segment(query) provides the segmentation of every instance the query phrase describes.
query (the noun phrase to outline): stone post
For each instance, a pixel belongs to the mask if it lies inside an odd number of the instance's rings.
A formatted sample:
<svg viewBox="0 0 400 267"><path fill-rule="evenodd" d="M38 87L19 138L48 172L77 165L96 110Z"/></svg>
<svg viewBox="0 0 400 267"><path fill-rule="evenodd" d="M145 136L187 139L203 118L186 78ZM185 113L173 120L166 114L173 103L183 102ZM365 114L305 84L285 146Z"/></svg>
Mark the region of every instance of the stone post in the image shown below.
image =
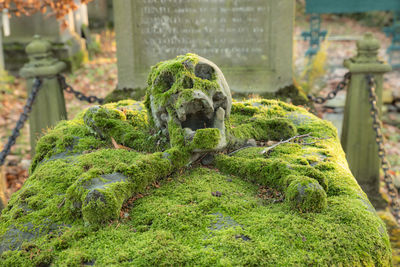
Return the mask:
<svg viewBox="0 0 400 267"><path fill-rule="evenodd" d="M382 92L383 74L391 70L391 67L379 60L377 56L380 45L378 40L374 38L371 33L366 33L363 38L357 42L357 55L350 59L344 61L344 65L351 73L351 80L347 94L341 141L348 163L353 174L373 205L377 209L383 209L387 205L383 199L379 191L380 185L380 163L378 155L378 148L375 140L376 136L372 126L373 122L370 113L369 92L367 88L366 77L367 74L372 74L376 83L376 94L378 99L377 104L380 110L382 105Z"/></svg>
<svg viewBox="0 0 400 267"><path fill-rule="evenodd" d="M53 57L51 43L43 39L39 36L35 34L34 40L27 45L25 50L29 57L29 61L20 71L20 75L27 80L28 93L30 93L35 76L43 79L42 87L36 99L29 117L30 131L31 155L34 156L36 142L45 130L53 126L59 121L67 118L66 108L63 91L56 77L54 77L66 68L66 64Z"/></svg>

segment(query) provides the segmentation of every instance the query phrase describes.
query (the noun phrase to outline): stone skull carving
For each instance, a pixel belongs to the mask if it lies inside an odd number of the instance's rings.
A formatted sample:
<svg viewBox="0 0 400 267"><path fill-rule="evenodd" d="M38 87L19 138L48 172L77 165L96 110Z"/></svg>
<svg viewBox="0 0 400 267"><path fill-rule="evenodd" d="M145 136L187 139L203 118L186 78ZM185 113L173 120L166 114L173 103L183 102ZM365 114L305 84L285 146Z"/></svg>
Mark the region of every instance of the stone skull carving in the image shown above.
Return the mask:
<svg viewBox="0 0 400 267"><path fill-rule="evenodd" d="M179 56L174 60L161 62L152 68L152 72L149 76L146 101L146 105L150 112L156 128L160 130L170 138L170 143L174 142L173 130L179 130L183 133L185 142L191 142L199 130L210 128L218 129L219 133L219 140L217 145L213 148L195 148L194 152L200 152L223 149L226 145L226 137L224 120L228 118L231 110L232 100L230 90L222 72L213 62L199 56L192 54L188 54L184 56Z"/></svg>

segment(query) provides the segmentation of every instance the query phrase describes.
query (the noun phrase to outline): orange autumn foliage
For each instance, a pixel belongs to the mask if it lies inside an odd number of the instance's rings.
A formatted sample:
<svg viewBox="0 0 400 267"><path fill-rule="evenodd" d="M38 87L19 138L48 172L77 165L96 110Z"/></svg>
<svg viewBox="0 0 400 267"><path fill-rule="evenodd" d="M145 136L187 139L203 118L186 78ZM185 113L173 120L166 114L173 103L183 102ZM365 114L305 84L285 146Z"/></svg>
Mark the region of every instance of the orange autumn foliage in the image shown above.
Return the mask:
<svg viewBox="0 0 400 267"><path fill-rule="evenodd" d="M63 23L63 27L67 26L65 19L65 15L72 11L77 9L78 7L74 0L0 0L0 11L7 8L9 16L15 15L16 16L20 16L22 15L29 16L37 12L46 13L50 16L54 16ZM80 0L81 4L86 4L93 0Z"/></svg>

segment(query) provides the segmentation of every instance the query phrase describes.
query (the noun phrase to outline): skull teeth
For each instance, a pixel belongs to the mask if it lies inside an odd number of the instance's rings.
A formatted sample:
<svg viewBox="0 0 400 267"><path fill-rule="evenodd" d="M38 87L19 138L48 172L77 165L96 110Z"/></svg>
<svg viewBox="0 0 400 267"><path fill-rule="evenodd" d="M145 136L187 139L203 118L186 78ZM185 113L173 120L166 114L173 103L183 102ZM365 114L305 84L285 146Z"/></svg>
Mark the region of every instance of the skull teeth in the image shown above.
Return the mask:
<svg viewBox="0 0 400 267"><path fill-rule="evenodd" d="M195 136L195 131L192 130L192 129L185 127L187 128L184 128L185 137L189 140L193 140L194 134Z"/></svg>

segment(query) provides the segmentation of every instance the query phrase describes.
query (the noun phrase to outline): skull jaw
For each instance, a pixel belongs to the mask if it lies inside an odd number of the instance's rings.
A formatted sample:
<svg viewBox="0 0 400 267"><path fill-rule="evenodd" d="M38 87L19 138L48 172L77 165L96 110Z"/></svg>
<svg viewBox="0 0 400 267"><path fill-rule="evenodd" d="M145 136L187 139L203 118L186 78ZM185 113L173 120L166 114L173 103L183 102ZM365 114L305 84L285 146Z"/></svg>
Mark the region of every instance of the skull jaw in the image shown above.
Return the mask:
<svg viewBox="0 0 400 267"><path fill-rule="evenodd" d="M224 119L225 121L225 111L223 108L219 107L213 114L211 118L207 120L209 127L204 123L204 127L195 127L203 124L203 121L186 121L183 124L177 117L176 113L168 112L169 122L167 128L171 146L179 145L190 150L191 151L193 160L197 159L202 154L210 152L215 152L223 150L227 145ZM188 119L197 119L205 116L193 116ZM191 126L191 128L186 126Z"/></svg>
<svg viewBox="0 0 400 267"><path fill-rule="evenodd" d="M160 125L166 125L162 128L168 132L171 146L179 145L189 148L192 153L203 153L223 150L227 145L224 120L226 116L227 98L220 94L216 97L217 94L212 93L210 96L199 90L195 90L189 99L181 98L177 97L168 107L162 109L159 107L156 114Z"/></svg>
<svg viewBox="0 0 400 267"><path fill-rule="evenodd" d="M192 149L191 158L191 162L193 162L197 160L201 157L206 153L210 153L217 152L221 151L225 149L227 145L225 130L226 129L211 128L207 128L210 129L217 129L218 131L218 138L217 143L214 147L210 147L206 148L200 146L196 146L196 142L194 142L195 137L196 139L196 134L198 134L197 130L193 139L187 140L185 138L185 142L189 143L189 145Z"/></svg>
<svg viewBox="0 0 400 267"><path fill-rule="evenodd" d="M213 128L210 129L217 129L219 133L219 136L217 144L212 148L201 148L195 147L193 148L193 152L198 153L210 152L214 152L223 150L226 146L227 145L225 129L225 125L224 121L225 117L225 112L224 108L219 107L215 113L213 124ZM196 138L196 136L197 132L196 131L194 138Z"/></svg>

